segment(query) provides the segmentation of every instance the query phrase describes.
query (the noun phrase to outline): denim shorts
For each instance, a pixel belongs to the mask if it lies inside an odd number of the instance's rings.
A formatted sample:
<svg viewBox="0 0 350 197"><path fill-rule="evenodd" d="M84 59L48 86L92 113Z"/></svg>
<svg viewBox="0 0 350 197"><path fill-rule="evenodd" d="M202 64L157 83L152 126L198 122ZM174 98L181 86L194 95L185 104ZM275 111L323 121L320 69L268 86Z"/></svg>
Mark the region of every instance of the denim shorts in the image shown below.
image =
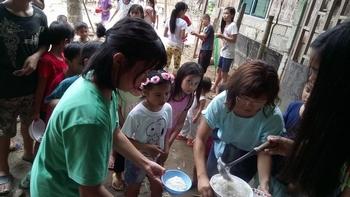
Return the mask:
<svg viewBox="0 0 350 197"><path fill-rule="evenodd" d="M222 72L228 73L232 63L234 59L231 59L225 58L221 56L220 57L218 67L219 68L220 68Z"/></svg>

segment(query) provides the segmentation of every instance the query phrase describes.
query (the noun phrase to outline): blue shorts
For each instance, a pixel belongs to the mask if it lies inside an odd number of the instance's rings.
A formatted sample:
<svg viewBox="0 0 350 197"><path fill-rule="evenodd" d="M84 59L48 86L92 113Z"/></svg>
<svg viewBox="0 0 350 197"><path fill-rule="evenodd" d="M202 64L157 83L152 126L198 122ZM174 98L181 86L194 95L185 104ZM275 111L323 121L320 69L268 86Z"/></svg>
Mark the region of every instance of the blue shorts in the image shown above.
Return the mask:
<svg viewBox="0 0 350 197"><path fill-rule="evenodd" d="M222 72L228 73L230 68L233 61L233 59L223 58L225 57L220 56L219 61L218 68L220 68Z"/></svg>
<svg viewBox="0 0 350 197"><path fill-rule="evenodd" d="M125 159L125 167L124 176L125 182L127 185L136 184L141 184L146 176L146 172L142 169L141 169L134 164L134 163L129 160Z"/></svg>

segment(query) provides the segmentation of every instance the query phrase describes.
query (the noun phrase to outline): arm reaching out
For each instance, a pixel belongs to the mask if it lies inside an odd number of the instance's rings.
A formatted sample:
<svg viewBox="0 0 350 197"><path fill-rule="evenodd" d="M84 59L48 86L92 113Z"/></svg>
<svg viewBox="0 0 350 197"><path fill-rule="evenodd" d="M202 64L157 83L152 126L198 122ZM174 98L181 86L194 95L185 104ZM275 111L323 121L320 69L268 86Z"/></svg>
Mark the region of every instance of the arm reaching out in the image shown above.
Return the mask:
<svg viewBox="0 0 350 197"><path fill-rule="evenodd" d="M289 155L294 145L294 141L290 139L284 137L278 136L273 136L271 135L270 137L269 135L267 139L270 145L264 150L264 151L272 155L278 155L285 156Z"/></svg>

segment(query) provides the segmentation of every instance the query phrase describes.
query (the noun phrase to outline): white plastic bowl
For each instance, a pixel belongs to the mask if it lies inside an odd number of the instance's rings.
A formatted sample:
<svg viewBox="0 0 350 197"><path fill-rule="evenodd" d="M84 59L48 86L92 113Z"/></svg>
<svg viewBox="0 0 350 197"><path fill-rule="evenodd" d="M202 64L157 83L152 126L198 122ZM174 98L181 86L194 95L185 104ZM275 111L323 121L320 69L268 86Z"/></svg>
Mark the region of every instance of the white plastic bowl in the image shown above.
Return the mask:
<svg viewBox="0 0 350 197"><path fill-rule="evenodd" d="M36 120L34 120L29 127L29 133L32 139L36 141L37 142L41 142L41 140L43 136L45 131L46 125L44 121L40 119Z"/></svg>
<svg viewBox="0 0 350 197"><path fill-rule="evenodd" d="M224 179L223 178L220 174L215 174L217 175L212 176L210 180L210 185L212 188L217 197L252 197L254 196L253 191L249 184L243 180L236 176L232 175L230 175L232 180L228 182L233 182L232 186L234 186L232 188L228 188L232 193L233 191L234 190L239 191L237 190L241 191L238 195L238 193L235 194L227 192L226 194L221 191L224 190L219 188L220 186L224 186L227 182L224 182L227 181L229 181Z"/></svg>

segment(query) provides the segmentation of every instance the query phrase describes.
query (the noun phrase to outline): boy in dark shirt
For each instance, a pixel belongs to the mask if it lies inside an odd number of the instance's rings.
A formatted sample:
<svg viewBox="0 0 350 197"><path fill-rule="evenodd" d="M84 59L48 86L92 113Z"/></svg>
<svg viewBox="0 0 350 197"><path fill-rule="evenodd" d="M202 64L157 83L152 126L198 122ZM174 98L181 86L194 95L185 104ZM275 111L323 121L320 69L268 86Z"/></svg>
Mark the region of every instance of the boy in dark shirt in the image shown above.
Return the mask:
<svg viewBox="0 0 350 197"><path fill-rule="evenodd" d="M23 137L24 147L23 160L33 160L33 140L29 137L28 128L32 120L32 109L33 95L36 85L37 76L35 71L37 67L37 63L41 55L45 52L47 48L41 36L47 27L47 19L44 13L38 8L30 4L31 0L8 0L0 3L0 25L1 29L0 38L0 127L0 195L8 194L11 190L12 184L12 177L9 170L8 159L10 139L16 135L17 116L20 116L21 126L21 132Z"/></svg>
<svg viewBox="0 0 350 197"><path fill-rule="evenodd" d="M202 17L202 23L204 27L202 32L201 33L191 32L192 35L196 36L200 39L202 40L202 44L198 59L198 63L202 66L204 73L206 72L207 68L210 64L213 48L214 34L214 30L211 24L210 23L210 17L208 14L204 14Z"/></svg>

